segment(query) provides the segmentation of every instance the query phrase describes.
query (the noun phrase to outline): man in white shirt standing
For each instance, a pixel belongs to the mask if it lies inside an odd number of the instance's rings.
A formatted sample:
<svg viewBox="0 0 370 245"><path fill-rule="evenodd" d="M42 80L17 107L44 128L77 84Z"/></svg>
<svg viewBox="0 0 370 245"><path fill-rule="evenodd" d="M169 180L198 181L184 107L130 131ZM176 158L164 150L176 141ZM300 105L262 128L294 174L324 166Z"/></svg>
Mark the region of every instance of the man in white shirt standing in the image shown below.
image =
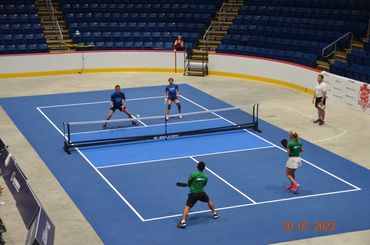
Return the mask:
<svg viewBox="0 0 370 245"><path fill-rule="evenodd" d="M319 74L318 77L318 83L316 84L314 96L312 100L312 103L316 105L315 106L317 109L318 115L318 119L314 121L314 123L318 123L319 125L323 125L325 121L325 110L327 91L327 86L325 82L324 81L324 76L321 74Z"/></svg>

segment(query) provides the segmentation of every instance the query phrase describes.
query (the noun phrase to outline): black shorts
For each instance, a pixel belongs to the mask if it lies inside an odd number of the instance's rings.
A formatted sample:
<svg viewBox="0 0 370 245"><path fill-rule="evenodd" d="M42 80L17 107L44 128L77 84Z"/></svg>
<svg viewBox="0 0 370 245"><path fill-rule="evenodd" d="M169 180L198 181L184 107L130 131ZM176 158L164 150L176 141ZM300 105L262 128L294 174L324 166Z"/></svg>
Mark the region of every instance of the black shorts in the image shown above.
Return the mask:
<svg viewBox="0 0 370 245"><path fill-rule="evenodd" d="M112 110L114 113L115 111L115 110L119 109L117 110L121 111L126 109L126 107L120 106L114 106L109 109Z"/></svg>
<svg viewBox="0 0 370 245"><path fill-rule="evenodd" d="M196 202L199 201L203 202L207 202L209 201L209 197L208 196L205 192L200 192L202 193L192 193L188 194L188 198L186 202L186 206L193 207Z"/></svg>
<svg viewBox="0 0 370 245"><path fill-rule="evenodd" d="M173 101L178 100L178 97L171 97L167 99Z"/></svg>
<svg viewBox="0 0 370 245"><path fill-rule="evenodd" d="M315 107L318 108L318 106L321 102L322 97L319 97L315 99ZM325 98L322 103L325 105L326 105L326 98Z"/></svg>

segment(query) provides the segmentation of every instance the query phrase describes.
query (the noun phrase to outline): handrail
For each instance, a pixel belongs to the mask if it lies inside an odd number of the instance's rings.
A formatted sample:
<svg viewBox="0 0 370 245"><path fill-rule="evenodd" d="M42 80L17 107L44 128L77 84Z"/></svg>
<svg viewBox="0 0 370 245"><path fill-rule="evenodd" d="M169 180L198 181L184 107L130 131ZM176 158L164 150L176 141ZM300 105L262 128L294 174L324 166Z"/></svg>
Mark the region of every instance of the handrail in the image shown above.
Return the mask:
<svg viewBox="0 0 370 245"><path fill-rule="evenodd" d="M46 0L47 6L49 8L51 15L51 16L53 23L53 29L57 35L57 37L60 43L61 46L62 44L63 46L64 42L62 31L60 27L59 23L56 17L55 16L56 11L55 10L53 7L51 0Z"/></svg>
<svg viewBox="0 0 370 245"><path fill-rule="evenodd" d="M204 34L202 39L203 41L207 40L210 29L211 30L213 26L214 21L213 23L213 20ZM224 9L226 2L223 2L221 6L221 8L219 8L219 12L222 12L223 8ZM207 44L206 50L208 51L208 46Z"/></svg>
<svg viewBox="0 0 370 245"><path fill-rule="evenodd" d="M350 46L352 47L353 38L353 34L352 32L348 32L333 42L322 49L321 55L323 58L327 58L336 52L337 48L337 43L342 40L346 37L350 36ZM330 54L326 55L325 56L325 51L329 49L329 48L333 48L333 50ZM334 45L334 49L333 47Z"/></svg>

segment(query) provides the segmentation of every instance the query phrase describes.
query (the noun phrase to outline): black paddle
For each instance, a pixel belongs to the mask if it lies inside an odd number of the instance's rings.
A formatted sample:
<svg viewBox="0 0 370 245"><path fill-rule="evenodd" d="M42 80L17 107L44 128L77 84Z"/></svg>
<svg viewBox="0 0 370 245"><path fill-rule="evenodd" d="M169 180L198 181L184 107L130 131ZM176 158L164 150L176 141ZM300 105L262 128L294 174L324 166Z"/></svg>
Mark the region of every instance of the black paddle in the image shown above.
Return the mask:
<svg viewBox="0 0 370 245"><path fill-rule="evenodd" d="M287 148L288 142L288 140L287 139L283 139L282 138L281 143L284 148Z"/></svg>

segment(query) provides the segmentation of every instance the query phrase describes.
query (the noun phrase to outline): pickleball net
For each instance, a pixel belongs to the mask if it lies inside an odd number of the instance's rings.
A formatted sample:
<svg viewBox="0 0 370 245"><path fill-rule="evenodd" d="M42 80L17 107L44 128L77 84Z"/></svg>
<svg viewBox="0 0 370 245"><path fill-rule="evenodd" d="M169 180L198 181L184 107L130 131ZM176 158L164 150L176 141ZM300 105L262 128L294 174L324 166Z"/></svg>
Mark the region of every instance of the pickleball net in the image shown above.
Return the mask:
<svg viewBox="0 0 370 245"><path fill-rule="evenodd" d="M259 131L258 126L258 116L259 104L249 105L191 112L179 114L171 114L168 121L164 115L145 117L139 117L109 120L70 122L63 123L64 127L64 150L69 153L71 148L93 146L98 145L122 143L138 141L159 140L166 140L184 136L221 133L225 132L249 129L253 129ZM106 127L102 128L105 123Z"/></svg>

